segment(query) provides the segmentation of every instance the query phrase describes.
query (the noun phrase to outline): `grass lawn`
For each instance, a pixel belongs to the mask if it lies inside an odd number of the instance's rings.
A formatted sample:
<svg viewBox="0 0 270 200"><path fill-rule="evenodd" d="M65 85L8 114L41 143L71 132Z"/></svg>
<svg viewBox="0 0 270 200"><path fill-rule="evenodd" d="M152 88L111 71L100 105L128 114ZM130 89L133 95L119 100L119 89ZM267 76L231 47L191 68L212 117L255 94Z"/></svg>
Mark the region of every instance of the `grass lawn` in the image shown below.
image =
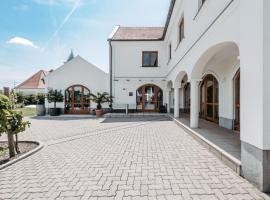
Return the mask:
<svg viewBox="0 0 270 200"><path fill-rule="evenodd" d="M32 107L28 108L30 107L25 107L23 108L17 108L16 111L22 112L24 117L29 116L35 116L36 114L36 108L30 108Z"/></svg>

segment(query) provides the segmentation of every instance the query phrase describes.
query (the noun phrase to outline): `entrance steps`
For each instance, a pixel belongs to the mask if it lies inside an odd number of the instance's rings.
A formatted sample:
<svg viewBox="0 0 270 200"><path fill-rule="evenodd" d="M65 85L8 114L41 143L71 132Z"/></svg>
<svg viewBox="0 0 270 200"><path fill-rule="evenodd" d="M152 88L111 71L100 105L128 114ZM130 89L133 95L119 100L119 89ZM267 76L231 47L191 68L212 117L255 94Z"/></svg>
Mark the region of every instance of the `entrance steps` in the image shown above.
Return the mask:
<svg viewBox="0 0 270 200"><path fill-rule="evenodd" d="M168 114L164 113L131 113L127 114L123 113L108 113L103 116L106 118L133 118L150 117L168 117Z"/></svg>

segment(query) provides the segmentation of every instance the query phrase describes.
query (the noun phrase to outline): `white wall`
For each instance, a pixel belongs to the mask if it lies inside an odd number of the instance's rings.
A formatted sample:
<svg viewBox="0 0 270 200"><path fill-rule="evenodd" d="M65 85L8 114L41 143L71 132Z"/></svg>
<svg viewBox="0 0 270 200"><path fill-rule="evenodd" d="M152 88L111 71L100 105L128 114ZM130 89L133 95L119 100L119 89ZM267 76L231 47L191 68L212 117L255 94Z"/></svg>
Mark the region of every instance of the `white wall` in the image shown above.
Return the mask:
<svg viewBox="0 0 270 200"><path fill-rule="evenodd" d="M98 68L92 64L88 62L79 56L77 57L57 69L53 72L48 75L45 80L46 85L46 89L53 89L62 90L63 95L66 89L73 85L82 85L88 88L91 93L104 92L109 92L109 75ZM64 109L64 103L58 103L57 106ZM95 108L95 104L91 103L91 108ZM52 105L47 104L47 107Z"/></svg>
<svg viewBox="0 0 270 200"><path fill-rule="evenodd" d="M130 77L165 77L167 70L166 66L167 62L166 57L167 59L167 53L163 42L126 42L122 42L112 41L113 51L113 78ZM158 67L142 67L142 51L158 51Z"/></svg>
<svg viewBox="0 0 270 200"><path fill-rule="evenodd" d="M23 93L25 95L36 94L34 95L41 93L45 93L45 88L43 89L15 89L15 92L18 93Z"/></svg>

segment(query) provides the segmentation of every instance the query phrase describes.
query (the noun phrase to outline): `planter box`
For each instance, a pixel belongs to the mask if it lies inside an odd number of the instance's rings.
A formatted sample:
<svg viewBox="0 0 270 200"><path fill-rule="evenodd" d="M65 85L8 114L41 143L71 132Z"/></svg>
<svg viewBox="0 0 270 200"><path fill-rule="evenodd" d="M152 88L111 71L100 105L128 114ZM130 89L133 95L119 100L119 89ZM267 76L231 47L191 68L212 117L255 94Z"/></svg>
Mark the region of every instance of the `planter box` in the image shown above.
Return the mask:
<svg viewBox="0 0 270 200"><path fill-rule="evenodd" d="M37 105L36 108L36 112L37 116L44 116L46 113L45 105Z"/></svg>
<svg viewBox="0 0 270 200"><path fill-rule="evenodd" d="M103 110L101 108L100 110L96 110L96 117L98 117L98 118L103 116Z"/></svg>
<svg viewBox="0 0 270 200"><path fill-rule="evenodd" d="M61 108L50 108L49 111L50 115L53 116L59 116L61 113Z"/></svg>

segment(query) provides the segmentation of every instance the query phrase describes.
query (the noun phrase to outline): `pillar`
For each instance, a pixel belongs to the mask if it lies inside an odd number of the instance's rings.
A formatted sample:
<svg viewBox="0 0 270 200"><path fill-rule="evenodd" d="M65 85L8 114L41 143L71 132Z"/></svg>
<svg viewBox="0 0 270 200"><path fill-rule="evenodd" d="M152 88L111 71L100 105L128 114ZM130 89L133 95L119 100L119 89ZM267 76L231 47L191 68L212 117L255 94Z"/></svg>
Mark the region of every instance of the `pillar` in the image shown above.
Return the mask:
<svg viewBox="0 0 270 200"><path fill-rule="evenodd" d="M183 113L185 109L185 105L184 94L184 88L181 88L180 91L180 109L181 113Z"/></svg>
<svg viewBox="0 0 270 200"><path fill-rule="evenodd" d="M180 88L176 87L174 89L174 102L175 100L174 107L174 117L177 118L179 117L179 89Z"/></svg>
<svg viewBox="0 0 270 200"><path fill-rule="evenodd" d="M198 128L199 126L199 84L200 80L191 80L190 85L191 83L191 100L190 117L190 127L193 128Z"/></svg>
<svg viewBox="0 0 270 200"><path fill-rule="evenodd" d="M170 113L170 105L171 107L170 102L170 92L172 91L168 90L167 89L166 94L167 108L167 113Z"/></svg>
<svg viewBox="0 0 270 200"><path fill-rule="evenodd" d="M269 55L270 49L270 1L268 0L255 1L247 0L241 0L240 3L240 38L240 55L241 91L241 111L240 115L241 125L241 152L242 174L244 178L251 182L264 192L270 192L270 125L269 121L270 117L270 86L269 88L270 80L270 59ZM248 14L252 12L252 15Z"/></svg>

